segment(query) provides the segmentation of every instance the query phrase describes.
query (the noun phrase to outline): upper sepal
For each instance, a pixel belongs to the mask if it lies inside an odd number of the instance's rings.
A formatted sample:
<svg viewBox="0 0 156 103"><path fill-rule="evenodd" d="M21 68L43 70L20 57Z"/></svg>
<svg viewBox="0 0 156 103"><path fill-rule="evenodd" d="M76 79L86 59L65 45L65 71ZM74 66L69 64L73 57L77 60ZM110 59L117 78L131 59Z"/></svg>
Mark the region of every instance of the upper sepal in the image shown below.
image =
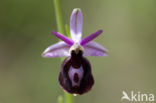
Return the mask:
<svg viewBox="0 0 156 103"><path fill-rule="evenodd" d="M79 42L81 38L82 34L82 28L83 22L83 18L82 14L81 9L77 8L75 9L74 9L71 15L70 20L70 32L72 39L73 40L77 42Z"/></svg>

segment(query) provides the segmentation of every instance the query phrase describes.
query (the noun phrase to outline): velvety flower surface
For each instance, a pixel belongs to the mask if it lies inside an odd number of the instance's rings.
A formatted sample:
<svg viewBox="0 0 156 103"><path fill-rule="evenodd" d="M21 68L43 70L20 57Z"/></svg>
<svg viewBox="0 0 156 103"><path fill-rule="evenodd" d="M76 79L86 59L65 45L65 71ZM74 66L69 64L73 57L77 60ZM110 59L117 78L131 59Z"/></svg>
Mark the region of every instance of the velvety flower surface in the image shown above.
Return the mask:
<svg viewBox="0 0 156 103"><path fill-rule="evenodd" d="M76 8L77 9L74 9L71 15L70 22L70 29L71 39L65 36L60 33L53 31L51 33L58 38L62 40L62 41L59 42L50 46L43 52L42 56L47 58L62 57L67 57L62 64L61 67L59 78L59 83L62 88L69 93L74 94L82 94L88 92L91 88L94 83L94 81L91 70L91 66L89 62L85 57L86 56L107 56L107 50L101 45L96 42L91 41L102 33L102 30L98 30L98 31L82 39L82 28L83 20L82 13L80 9Z"/></svg>

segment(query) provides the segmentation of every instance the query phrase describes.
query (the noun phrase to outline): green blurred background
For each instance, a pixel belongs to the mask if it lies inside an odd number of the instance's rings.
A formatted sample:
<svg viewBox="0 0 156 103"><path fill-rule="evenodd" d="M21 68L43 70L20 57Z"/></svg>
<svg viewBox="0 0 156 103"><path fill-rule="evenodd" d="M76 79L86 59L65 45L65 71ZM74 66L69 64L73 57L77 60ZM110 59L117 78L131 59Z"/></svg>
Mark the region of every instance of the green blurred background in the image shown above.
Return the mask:
<svg viewBox="0 0 156 103"><path fill-rule="evenodd" d="M88 58L92 64L92 69L95 80L95 84L90 92L82 96L74 97L76 103L120 103L123 90L128 92L132 91L144 93L151 93L156 94L156 18L156 0L90 0L59 0L61 1L64 23L69 23L70 14L74 8L81 8L83 13L84 20L83 31L83 37L92 33L99 29L103 29L104 33L95 40L105 46L109 51L109 57L88 57ZM58 95L63 95L62 89L59 86L57 80L61 63L59 58L46 59L41 57L41 54L45 48L52 44L57 42L58 40L50 34L50 30L57 30L56 25L53 1L51 0L1 0L0 3L0 103L56 103Z"/></svg>

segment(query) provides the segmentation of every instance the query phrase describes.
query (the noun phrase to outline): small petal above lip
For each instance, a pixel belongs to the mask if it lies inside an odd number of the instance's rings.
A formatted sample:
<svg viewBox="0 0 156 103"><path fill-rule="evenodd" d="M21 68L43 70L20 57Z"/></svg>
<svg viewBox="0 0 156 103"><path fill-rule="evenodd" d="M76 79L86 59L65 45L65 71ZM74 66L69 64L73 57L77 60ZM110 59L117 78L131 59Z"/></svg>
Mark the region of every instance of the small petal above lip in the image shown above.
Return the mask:
<svg viewBox="0 0 156 103"><path fill-rule="evenodd" d="M52 34L62 40L70 46L72 46L74 43L74 41L63 35L57 32L53 31L51 31Z"/></svg>
<svg viewBox="0 0 156 103"><path fill-rule="evenodd" d="M77 8L75 9L74 9L71 15L70 20L70 35L71 33L72 40L77 41L77 42L80 41L82 34L82 28L83 22L83 18L82 14L81 9Z"/></svg>
<svg viewBox="0 0 156 103"><path fill-rule="evenodd" d="M98 36L103 32L102 30L98 30L98 31L92 34L87 37L86 37L80 41L80 44L83 46L94 39Z"/></svg>

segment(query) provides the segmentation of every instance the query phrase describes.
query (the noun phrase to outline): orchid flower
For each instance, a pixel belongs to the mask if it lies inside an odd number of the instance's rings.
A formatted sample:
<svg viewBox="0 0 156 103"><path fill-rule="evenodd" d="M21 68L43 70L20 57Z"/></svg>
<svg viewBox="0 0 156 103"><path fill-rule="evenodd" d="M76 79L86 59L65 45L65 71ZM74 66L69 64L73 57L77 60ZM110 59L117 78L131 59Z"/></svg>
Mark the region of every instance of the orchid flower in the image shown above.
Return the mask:
<svg viewBox="0 0 156 103"><path fill-rule="evenodd" d="M94 83L94 81L91 70L91 66L89 62L86 58L85 56L107 56L107 49L106 49L101 45L97 43L92 41L94 39L98 36L103 32L102 30L98 30L98 31L85 38L81 39L82 35L82 29L83 19L81 10L78 8L77 8L73 10L73 11L70 18L70 29L71 39L55 31L52 31L51 33L58 38L62 40L62 41L59 42L50 46L43 52L42 56L46 58L62 57L66 57L61 66L61 68L58 80L61 87L62 88L67 92L73 94L82 94L88 92L92 87Z"/></svg>

